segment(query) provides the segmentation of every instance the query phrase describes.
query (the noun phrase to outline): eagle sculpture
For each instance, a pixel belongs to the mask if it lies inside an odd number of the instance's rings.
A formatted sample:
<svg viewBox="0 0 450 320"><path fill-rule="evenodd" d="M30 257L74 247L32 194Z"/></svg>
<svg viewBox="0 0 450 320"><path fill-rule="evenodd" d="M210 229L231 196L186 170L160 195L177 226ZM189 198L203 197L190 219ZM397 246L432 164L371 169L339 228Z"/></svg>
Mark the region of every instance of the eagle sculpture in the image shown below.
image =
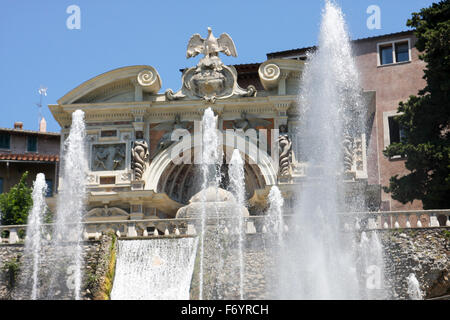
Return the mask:
<svg viewBox="0 0 450 320"><path fill-rule="evenodd" d="M229 56L237 57L236 49L233 41L227 33L223 33L219 38L215 38L210 27L208 27L208 35L206 39L204 39L198 34L194 34L190 39L187 48L187 58L195 57L199 54L203 54L207 57L216 57L221 52Z"/></svg>

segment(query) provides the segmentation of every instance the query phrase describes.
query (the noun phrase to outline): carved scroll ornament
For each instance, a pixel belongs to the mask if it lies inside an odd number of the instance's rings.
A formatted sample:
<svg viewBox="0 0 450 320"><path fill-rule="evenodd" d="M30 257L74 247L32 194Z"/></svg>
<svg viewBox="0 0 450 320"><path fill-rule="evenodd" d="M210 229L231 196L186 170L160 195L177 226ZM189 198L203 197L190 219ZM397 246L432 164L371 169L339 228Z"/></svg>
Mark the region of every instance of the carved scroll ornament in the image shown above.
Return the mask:
<svg viewBox="0 0 450 320"><path fill-rule="evenodd" d="M135 141L132 150L131 149L132 155L132 168L134 172L134 179L137 180L141 180L146 167L146 162L148 161L149 155L148 146L147 141L144 140L140 141Z"/></svg>

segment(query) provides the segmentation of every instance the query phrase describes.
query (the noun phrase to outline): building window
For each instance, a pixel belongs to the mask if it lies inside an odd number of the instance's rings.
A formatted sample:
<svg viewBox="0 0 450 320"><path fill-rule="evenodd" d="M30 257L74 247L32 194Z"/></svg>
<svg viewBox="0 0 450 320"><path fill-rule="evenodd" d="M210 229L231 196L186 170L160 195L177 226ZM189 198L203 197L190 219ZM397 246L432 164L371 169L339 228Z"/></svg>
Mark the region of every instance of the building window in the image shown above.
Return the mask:
<svg viewBox="0 0 450 320"><path fill-rule="evenodd" d="M397 143L399 143L403 141L405 136L404 131L401 126L397 121L397 117L393 116L388 118L389 128L389 132L390 144Z"/></svg>
<svg viewBox="0 0 450 320"><path fill-rule="evenodd" d="M405 62L410 61L409 52L409 46L408 42L403 42L405 43L397 43L395 44L396 62Z"/></svg>
<svg viewBox="0 0 450 320"><path fill-rule="evenodd" d="M10 135L9 133L1 132L0 133L0 149L10 149Z"/></svg>
<svg viewBox="0 0 450 320"><path fill-rule="evenodd" d="M0 194L4 193L3 192L3 178L0 178Z"/></svg>
<svg viewBox="0 0 450 320"><path fill-rule="evenodd" d="M394 63L393 62L393 50L392 45L388 45L390 46L381 47L380 49L380 53L381 65L390 64Z"/></svg>
<svg viewBox="0 0 450 320"><path fill-rule="evenodd" d="M53 195L53 181L50 179L46 179L47 188L46 197L52 197Z"/></svg>
<svg viewBox="0 0 450 320"><path fill-rule="evenodd" d="M28 136L27 139L27 151L30 152L37 152L37 136Z"/></svg>
<svg viewBox="0 0 450 320"><path fill-rule="evenodd" d="M384 43L379 43L378 46L379 62L378 60L379 66L388 65L407 62L411 61L410 48L410 40L408 39L394 42Z"/></svg>
<svg viewBox="0 0 450 320"><path fill-rule="evenodd" d="M384 141L384 150L390 145L394 143L399 143L403 142L406 136L404 130L398 122L398 117L400 114L395 111L383 112L383 119ZM402 158L402 155L397 155L390 158L393 159Z"/></svg>

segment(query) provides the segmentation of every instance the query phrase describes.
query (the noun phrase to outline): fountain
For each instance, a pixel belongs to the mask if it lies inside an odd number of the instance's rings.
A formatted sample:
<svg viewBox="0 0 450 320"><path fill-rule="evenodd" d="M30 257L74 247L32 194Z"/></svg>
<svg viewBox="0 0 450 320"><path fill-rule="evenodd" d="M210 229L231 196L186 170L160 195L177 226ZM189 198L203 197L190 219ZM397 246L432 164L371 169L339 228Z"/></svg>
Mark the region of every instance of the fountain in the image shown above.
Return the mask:
<svg viewBox="0 0 450 320"><path fill-rule="evenodd" d="M230 190L236 198L238 206L239 207L245 206L245 181L244 162L242 158L238 149L234 149L231 160L229 166ZM244 274L245 270L244 263L244 241L245 233L243 219L242 215L240 210L232 210L236 214L237 226L236 225L237 232L238 250L239 270L240 278L239 285L240 299L243 300L244 298Z"/></svg>
<svg viewBox="0 0 450 320"><path fill-rule="evenodd" d="M281 248L283 241L284 224L283 215L283 208L284 200L280 191L277 186L273 186L270 191L268 199L269 201L269 206L266 219L266 223L268 226L271 232L273 232L276 236L278 244Z"/></svg>
<svg viewBox="0 0 450 320"><path fill-rule="evenodd" d="M422 300L423 298L423 294L420 288L420 285L415 275L416 274L411 273L407 278L408 289L407 291L409 296L411 300Z"/></svg>
<svg viewBox="0 0 450 320"><path fill-rule="evenodd" d="M188 300L197 247L198 238L191 238L169 239L137 240L118 240L117 262L114 283L111 295L111 300Z"/></svg>
<svg viewBox="0 0 450 320"><path fill-rule="evenodd" d="M358 204L359 195L354 195L356 201L348 200L342 205L342 193L345 180L353 180L350 171L352 157L348 150L352 143L352 137L362 126L363 107L357 71L353 57L346 25L341 10L334 4L327 0L323 14L320 30L319 45L316 52L308 54L308 59L302 79L299 101L301 107L302 125L296 133L300 143L300 153L308 164L306 181L298 187L297 201L292 222L296 228L287 240L287 248L281 260L281 285L278 297L288 299L362 299L360 281L363 272L357 268L355 241L352 232L342 233L338 213L341 210L353 210Z"/></svg>
<svg viewBox="0 0 450 320"><path fill-rule="evenodd" d="M220 182L220 171L216 168L222 161L222 153L219 147L219 137L217 133L217 118L211 108L206 108L202 121L202 160L201 164L202 180L202 190L206 190L208 187L212 187L216 190L218 190ZM206 205L203 205L201 211L201 224L200 245L199 298L201 301L203 298L204 280L205 264L204 266L205 246L205 239L207 230L207 222L208 214ZM216 246L219 246L218 241L215 241ZM207 199L202 199L205 204ZM217 262L221 263L221 258ZM203 196L206 193L202 193Z"/></svg>
<svg viewBox="0 0 450 320"><path fill-rule="evenodd" d="M359 269L364 271L367 277L361 277L361 298L373 300L387 299L387 294L385 290L384 281L385 266L384 265L384 254L382 245L376 232L372 232L368 235L362 231L357 254L359 265Z"/></svg>
<svg viewBox="0 0 450 320"><path fill-rule="evenodd" d="M62 164L60 189L57 200L56 217L56 223L53 232L51 247L53 251L52 257L55 261L52 265L50 284L48 295L48 299L56 299L61 297L65 297L80 299L80 295L83 263L81 242L82 240L82 218L84 211L84 204L86 195L85 178L88 167L85 146L85 134L84 111L78 110L72 113L72 123L69 135L64 144L63 160Z"/></svg>
<svg viewBox="0 0 450 320"><path fill-rule="evenodd" d="M31 286L31 293L30 298L34 300L38 299L39 270L41 259L41 249L43 240L42 235L42 230L43 218L47 209L45 199L45 195L47 191L47 187L44 174L38 173L34 182L32 196L33 206L28 216L24 254L23 259L28 262L23 264L24 268L21 272L19 288L24 291Z"/></svg>

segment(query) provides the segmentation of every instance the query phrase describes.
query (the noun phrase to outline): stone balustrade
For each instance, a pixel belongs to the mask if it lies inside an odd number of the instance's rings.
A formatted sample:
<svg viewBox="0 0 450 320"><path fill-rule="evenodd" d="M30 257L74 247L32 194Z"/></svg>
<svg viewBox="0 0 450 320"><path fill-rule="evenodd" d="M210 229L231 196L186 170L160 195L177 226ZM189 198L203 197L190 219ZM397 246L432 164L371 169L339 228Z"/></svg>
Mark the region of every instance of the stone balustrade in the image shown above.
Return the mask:
<svg viewBox="0 0 450 320"><path fill-rule="evenodd" d="M182 219L158 219L136 220L102 221L91 221L83 223L83 240L99 240L102 234L113 232L120 238L145 238L195 236L200 230L202 220L198 218L186 218ZM450 210L429 210L427 211L364 212L358 213L347 213L339 214L343 229L348 230L402 229L417 228L450 227ZM243 219L246 234L267 233L277 233L279 229L275 230L273 225L269 222L267 216L250 216ZM0 226L1 242L12 244L22 242L27 225L10 225L8 226ZM237 232L235 219L231 218L207 219L206 225L216 225L226 233ZM286 233L299 227L294 225L292 221L293 214L283 216L282 232ZM50 242L52 238L54 224L42 224L42 237Z"/></svg>
<svg viewBox="0 0 450 320"><path fill-rule="evenodd" d="M342 219L344 225L344 229L348 230L353 228L370 230L383 229L409 229L422 228L445 227L450 227L450 210L424 210L420 211L402 211L380 212L366 212L346 214L342 214Z"/></svg>

